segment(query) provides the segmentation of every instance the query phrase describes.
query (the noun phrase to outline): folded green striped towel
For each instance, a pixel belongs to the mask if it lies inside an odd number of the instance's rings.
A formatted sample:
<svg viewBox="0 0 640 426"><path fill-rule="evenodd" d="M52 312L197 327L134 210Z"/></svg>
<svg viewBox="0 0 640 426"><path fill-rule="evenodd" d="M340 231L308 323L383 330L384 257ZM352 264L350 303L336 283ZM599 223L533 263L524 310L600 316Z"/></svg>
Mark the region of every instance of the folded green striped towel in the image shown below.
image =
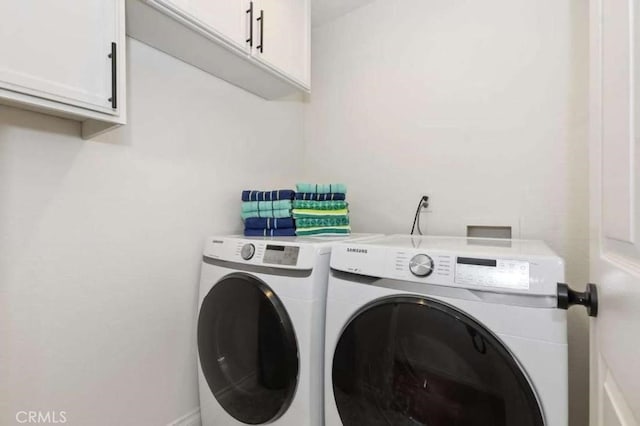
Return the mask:
<svg viewBox="0 0 640 426"><path fill-rule="evenodd" d="M296 188L297 192L308 193L342 193L346 194L346 185L340 183L326 184L297 183Z"/></svg>
<svg viewBox="0 0 640 426"><path fill-rule="evenodd" d="M292 208L292 200L277 200L275 201L250 201L242 202L242 211L244 212L273 210L288 209Z"/></svg>
<svg viewBox="0 0 640 426"><path fill-rule="evenodd" d="M350 234L351 230L350 226L337 226L335 227L320 227L298 228L296 230L296 235L300 236L311 235L343 235Z"/></svg>
<svg viewBox="0 0 640 426"><path fill-rule="evenodd" d="M297 200L293 200L293 208L302 209L332 210L344 209L348 207L348 202L340 200L326 201Z"/></svg>
<svg viewBox="0 0 640 426"><path fill-rule="evenodd" d="M302 228L311 227L336 226L340 226L349 225L349 217L345 215L345 216L318 217L314 217L302 218L296 219L296 227Z"/></svg>
<svg viewBox="0 0 640 426"><path fill-rule="evenodd" d="M295 219L301 218L314 217L327 217L344 216L348 215L348 209L344 209L336 210L328 210L306 209L293 209L292 212Z"/></svg>
<svg viewBox="0 0 640 426"><path fill-rule="evenodd" d="M276 210L253 211L245 212L243 211L241 214L242 219L253 218L278 218L291 217L291 209L278 209Z"/></svg>

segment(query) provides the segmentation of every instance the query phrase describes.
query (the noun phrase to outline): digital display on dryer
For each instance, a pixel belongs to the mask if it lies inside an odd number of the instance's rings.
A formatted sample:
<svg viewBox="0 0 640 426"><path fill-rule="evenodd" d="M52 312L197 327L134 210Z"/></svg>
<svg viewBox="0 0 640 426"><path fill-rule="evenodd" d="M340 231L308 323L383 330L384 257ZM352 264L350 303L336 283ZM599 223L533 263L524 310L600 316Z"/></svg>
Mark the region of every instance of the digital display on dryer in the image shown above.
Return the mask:
<svg viewBox="0 0 640 426"><path fill-rule="evenodd" d="M265 254L263 258L263 263L267 264L271 264L291 266L295 266L297 263L299 252L299 247L295 246L274 245L268 244L266 247Z"/></svg>

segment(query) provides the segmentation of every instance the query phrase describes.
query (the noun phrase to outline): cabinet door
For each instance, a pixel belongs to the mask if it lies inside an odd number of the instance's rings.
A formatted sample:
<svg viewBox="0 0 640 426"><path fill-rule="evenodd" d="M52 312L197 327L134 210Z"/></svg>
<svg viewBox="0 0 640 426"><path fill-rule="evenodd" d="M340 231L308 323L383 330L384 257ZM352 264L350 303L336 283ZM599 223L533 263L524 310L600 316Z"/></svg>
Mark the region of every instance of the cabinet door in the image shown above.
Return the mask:
<svg viewBox="0 0 640 426"><path fill-rule="evenodd" d="M305 86L309 87L309 69L310 13L309 0L261 0L257 3L259 7L255 14L256 21L262 12L262 20L255 23L254 28L255 33L254 54L259 61L273 67L297 80Z"/></svg>
<svg viewBox="0 0 640 426"><path fill-rule="evenodd" d="M244 49L246 48L246 40L248 37L248 14L244 12L249 9L249 1L241 0L172 0L171 3L173 3L196 20L208 27L208 30L216 33L223 38Z"/></svg>
<svg viewBox="0 0 640 426"><path fill-rule="evenodd" d="M111 52L111 43L117 41L118 0L22 0L18 1L0 1L0 14L2 21L0 28L0 88L27 94L54 101L111 114L117 114L117 110L112 109L110 100L112 92L111 60L108 56Z"/></svg>

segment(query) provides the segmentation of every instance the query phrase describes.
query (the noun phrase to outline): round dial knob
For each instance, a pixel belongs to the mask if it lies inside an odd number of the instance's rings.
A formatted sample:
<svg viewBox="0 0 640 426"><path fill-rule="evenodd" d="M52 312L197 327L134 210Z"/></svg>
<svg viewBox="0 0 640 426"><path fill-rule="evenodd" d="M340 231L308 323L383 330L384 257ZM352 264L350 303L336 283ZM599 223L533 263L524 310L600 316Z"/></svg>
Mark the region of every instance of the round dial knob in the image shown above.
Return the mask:
<svg viewBox="0 0 640 426"><path fill-rule="evenodd" d="M409 264L409 268L412 274L419 277L425 277L431 274L433 270L434 263L431 257L425 254L416 254L411 260Z"/></svg>
<svg viewBox="0 0 640 426"><path fill-rule="evenodd" d="M241 252L241 257L245 260L249 260L254 256L255 252L255 248L254 244L248 243L242 247Z"/></svg>

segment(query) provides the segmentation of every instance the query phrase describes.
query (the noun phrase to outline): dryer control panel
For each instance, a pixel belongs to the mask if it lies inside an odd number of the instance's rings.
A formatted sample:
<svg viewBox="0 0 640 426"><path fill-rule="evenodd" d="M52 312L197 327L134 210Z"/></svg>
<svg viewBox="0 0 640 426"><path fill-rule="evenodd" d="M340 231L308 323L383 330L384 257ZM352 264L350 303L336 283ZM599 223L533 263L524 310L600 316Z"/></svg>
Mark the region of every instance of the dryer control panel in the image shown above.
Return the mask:
<svg viewBox="0 0 640 426"><path fill-rule="evenodd" d="M317 252L322 251L311 245L298 244L291 241L279 241L223 237L209 239L205 247L204 256L213 259L250 265L288 269L308 270L313 269Z"/></svg>
<svg viewBox="0 0 640 426"><path fill-rule="evenodd" d="M300 247L296 246L288 246L276 244L267 244L263 258L263 263L268 264L272 264L296 266L300 250Z"/></svg>

